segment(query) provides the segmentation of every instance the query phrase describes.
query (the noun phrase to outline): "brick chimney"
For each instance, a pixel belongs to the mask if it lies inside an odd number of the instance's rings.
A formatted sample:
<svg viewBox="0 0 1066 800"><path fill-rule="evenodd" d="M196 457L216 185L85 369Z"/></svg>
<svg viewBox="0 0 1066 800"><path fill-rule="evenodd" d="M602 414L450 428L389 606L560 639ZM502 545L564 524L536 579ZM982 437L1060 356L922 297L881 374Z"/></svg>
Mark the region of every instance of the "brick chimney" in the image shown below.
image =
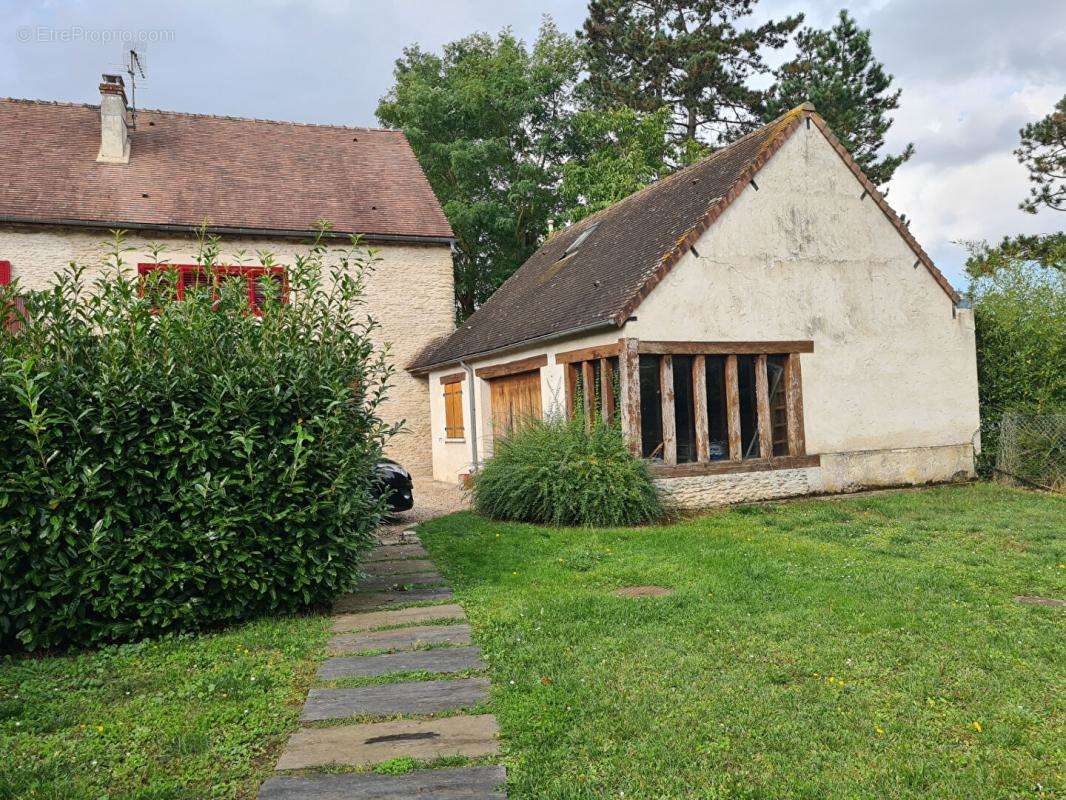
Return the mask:
<svg viewBox="0 0 1066 800"><path fill-rule="evenodd" d="M103 81L100 85L101 99L100 106L101 140L99 152L96 160L103 163L124 164L129 162L130 144L126 97L124 89L124 82L121 76L104 74Z"/></svg>

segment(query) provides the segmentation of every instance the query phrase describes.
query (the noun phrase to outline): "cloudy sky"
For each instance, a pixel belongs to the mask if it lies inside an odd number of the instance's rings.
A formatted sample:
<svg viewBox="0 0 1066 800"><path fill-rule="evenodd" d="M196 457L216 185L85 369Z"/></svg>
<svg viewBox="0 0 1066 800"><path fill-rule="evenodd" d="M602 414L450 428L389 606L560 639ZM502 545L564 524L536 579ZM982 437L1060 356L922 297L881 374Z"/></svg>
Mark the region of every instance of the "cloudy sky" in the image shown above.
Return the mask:
<svg viewBox="0 0 1066 800"><path fill-rule="evenodd" d="M390 85L393 63L407 43L432 48L476 30L495 32L507 25L531 40L543 14L551 14L565 31L578 28L586 13L581 0L304 0L153 2L0 0L0 96L96 103L100 72L117 70L125 49L119 37L136 37L146 57L148 75L137 91L142 107L300 121L373 126L376 102ZM862 26L872 29L874 50L903 88L902 105L887 144L896 151L910 140L918 154L898 171L890 186L890 203L911 218L913 232L956 285L962 285L963 250L954 241L1062 229L1062 214L1026 215L1016 208L1026 191L1026 175L1012 155L1021 125L1044 116L1066 91L1066 0L761 0L759 18L803 11L811 25L827 26L841 5L847 5Z"/></svg>

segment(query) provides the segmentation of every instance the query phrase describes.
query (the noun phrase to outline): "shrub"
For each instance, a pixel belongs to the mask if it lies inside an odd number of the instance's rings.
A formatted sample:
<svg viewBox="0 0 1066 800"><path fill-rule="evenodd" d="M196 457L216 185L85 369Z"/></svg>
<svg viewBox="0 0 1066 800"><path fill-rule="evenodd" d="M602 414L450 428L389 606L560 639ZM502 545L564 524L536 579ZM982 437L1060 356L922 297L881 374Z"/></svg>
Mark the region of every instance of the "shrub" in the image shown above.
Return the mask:
<svg viewBox="0 0 1066 800"><path fill-rule="evenodd" d="M476 509L484 515L497 519L559 525L621 526L646 523L661 517L662 509L646 465L629 452L619 427L598 420L589 430L581 419L569 420L554 418L547 420L531 420L496 445L494 456L474 478L473 499Z"/></svg>
<svg viewBox="0 0 1066 800"><path fill-rule="evenodd" d="M24 295L26 314L20 330L0 335L0 645L37 648L128 639L204 628L265 613L285 612L326 601L351 585L383 508L372 496L373 466L391 429L375 413L386 389L390 368L370 340L375 327L362 307L361 296L372 256L356 246L330 254L319 240L288 269L289 303L269 290L260 315L249 314L247 285L232 278L216 289L186 290L185 301L174 301L173 270L141 298L139 280L122 262L122 237L116 233L102 277L87 285L84 268L72 265L58 274L53 289ZM218 255L217 242L202 242L200 263L209 269ZM0 307L12 308L12 296L0 297Z"/></svg>

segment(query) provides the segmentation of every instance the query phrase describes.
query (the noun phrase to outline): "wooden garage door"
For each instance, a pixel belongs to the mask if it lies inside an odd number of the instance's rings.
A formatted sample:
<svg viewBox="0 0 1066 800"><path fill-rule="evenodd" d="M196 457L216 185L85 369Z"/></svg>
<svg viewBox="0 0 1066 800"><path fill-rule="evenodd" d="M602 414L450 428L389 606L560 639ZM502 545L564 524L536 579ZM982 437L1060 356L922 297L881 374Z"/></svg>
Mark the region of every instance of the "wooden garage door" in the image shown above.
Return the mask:
<svg viewBox="0 0 1066 800"><path fill-rule="evenodd" d="M542 417L540 371L536 370L492 379L489 381L491 392L491 406L493 425L493 435L499 437L505 436L524 420Z"/></svg>

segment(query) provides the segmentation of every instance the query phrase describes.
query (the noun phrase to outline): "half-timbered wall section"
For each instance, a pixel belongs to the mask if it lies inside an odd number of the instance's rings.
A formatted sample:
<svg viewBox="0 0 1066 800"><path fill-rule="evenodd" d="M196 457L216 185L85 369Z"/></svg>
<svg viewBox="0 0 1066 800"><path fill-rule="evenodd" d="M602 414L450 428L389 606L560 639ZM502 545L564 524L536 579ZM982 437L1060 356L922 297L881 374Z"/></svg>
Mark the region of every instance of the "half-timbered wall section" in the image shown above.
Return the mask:
<svg viewBox="0 0 1066 800"><path fill-rule="evenodd" d="M567 416L579 415L583 417L589 425L596 417L613 422L618 415L617 398L620 386L619 371L619 344L600 345L555 354L555 363L565 365L565 399Z"/></svg>

